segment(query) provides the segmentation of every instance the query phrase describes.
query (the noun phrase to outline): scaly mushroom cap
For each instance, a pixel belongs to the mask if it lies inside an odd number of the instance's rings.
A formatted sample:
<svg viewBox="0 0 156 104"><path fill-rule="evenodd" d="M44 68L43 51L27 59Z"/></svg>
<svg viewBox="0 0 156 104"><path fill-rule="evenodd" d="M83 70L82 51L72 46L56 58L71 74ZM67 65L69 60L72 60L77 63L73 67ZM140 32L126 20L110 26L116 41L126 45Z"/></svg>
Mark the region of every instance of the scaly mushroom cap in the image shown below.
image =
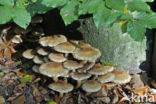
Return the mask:
<svg viewBox="0 0 156 104"><path fill-rule="evenodd" d="M72 79L77 80L83 80L87 79L91 77L91 74L87 73L83 73L73 72L71 74Z"/></svg>
<svg viewBox="0 0 156 104"><path fill-rule="evenodd" d="M42 58L36 55L35 57L34 55L33 62L36 64L42 64L43 62Z"/></svg>
<svg viewBox="0 0 156 104"><path fill-rule="evenodd" d="M44 56L48 55L48 51L47 53L43 48L39 48L37 51L38 54Z"/></svg>
<svg viewBox="0 0 156 104"><path fill-rule="evenodd" d="M114 70L114 67L112 66L106 66L102 64L98 63L99 64L95 64L93 68L89 71L90 74L97 75L103 75Z"/></svg>
<svg viewBox="0 0 156 104"><path fill-rule="evenodd" d="M87 92L96 92L100 90L101 88L101 84L98 82L94 80L88 80L82 85L82 89Z"/></svg>
<svg viewBox="0 0 156 104"><path fill-rule="evenodd" d="M73 52L75 49L75 47L72 43L68 42L63 42L65 43L61 43L55 46L54 49L55 50L58 52L67 53L73 53Z"/></svg>
<svg viewBox="0 0 156 104"><path fill-rule="evenodd" d="M76 48L73 54L73 57L79 60L81 60L92 61L90 62L94 61L101 56L101 52L97 49L92 47L83 47L81 48Z"/></svg>
<svg viewBox="0 0 156 104"><path fill-rule="evenodd" d="M79 63L76 61L70 60L68 60L64 62L63 65L64 67L70 70L73 70L74 71L79 68L83 67L83 64Z"/></svg>
<svg viewBox="0 0 156 104"><path fill-rule="evenodd" d="M99 82L104 83L113 81L115 77L115 75L109 72L109 73L102 75L97 78Z"/></svg>
<svg viewBox="0 0 156 104"><path fill-rule="evenodd" d="M112 74L116 75L115 76L114 80L113 80L115 83L122 84L130 82L131 78L131 77L126 71L122 70L116 70L112 71Z"/></svg>
<svg viewBox="0 0 156 104"><path fill-rule="evenodd" d="M22 56L27 59L32 59L34 57L33 50L34 49L27 49L27 50L23 52Z"/></svg>
<svg viewBox="0 0 156 104"><path fill-rule="evenodd" d="M49 62L42 64L39 68L39 72L44 75L51 77L57 77L66 75L68 72L68 70L64 68L63 69L62 63L54 62Z"/></svg>
<svg viewBox="0 0 156 104"><path fill-rule="evenodd" d="M43 46L47 46L51 47L55 46L59 44L67 41L66 37L63 35L55 35L51 36L43 37L39 39L39 43Z"/></svg>
<svg viewBox="0 0 156 104"><path fill-rule="evenodd" d="M63 54L59 53L50 53L48 56L48 57L51 61L58 62L62 62L66 61L66 59Z"/></svg>
<svg viewBox="0 0 156 104"><path fill-rule="evenodd" d="M15 35L12 40L12 42L18 44L23 42L22 38L21 40L21 35Z"/></svg>
<svg viewBox="0 0 156 104"><path fill-rule="evenodd" d="M55 91L62 93L67 93L73 90L73 88L74 88L72 84L67 83L63 81L59 81L48 85L49 88Z"/></svg>

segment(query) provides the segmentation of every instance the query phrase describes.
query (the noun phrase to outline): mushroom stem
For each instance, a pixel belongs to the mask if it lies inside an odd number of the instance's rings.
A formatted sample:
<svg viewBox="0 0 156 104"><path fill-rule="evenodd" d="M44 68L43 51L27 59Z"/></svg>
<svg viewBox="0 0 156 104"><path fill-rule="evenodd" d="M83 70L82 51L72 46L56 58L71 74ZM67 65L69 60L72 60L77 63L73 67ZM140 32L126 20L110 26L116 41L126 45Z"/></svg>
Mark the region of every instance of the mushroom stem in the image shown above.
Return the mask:
<svg viewBox="0 0 156 104"><path fill-rule="evenodd" d="M63 97L63 93L60 92L60 93L59 97L62 98Z"/></svg>
<svg viewBox="0 0 156 104"><path fill-rule="evenodd" d="M56 82L58 82L58 77L53 77L53 81Z"/></svg>
<svg viewBox="0 0 156 104"><path fill-rule="evenodd" d="M64 82L67 83L68 83L68 82L67 78L64 78Z"/></svg>
<svg viewBox="0 0 156 104"><path fill-rule="evenodd" d="M94 75L92 79L92 80L96 80L98 76L99 75Z"/></svg>
<svg viewBox="0 0 156 104"><path fill-rule="evenodd" d="M81 80L78 80L77 83L76 88L79 88L81 85Z"/></svg>
<svg viewBox="0 0 156 104"><path fill-rule="evenodd" d="M67 53L65 53L65 57L67 58L69 54Z"/></svg>

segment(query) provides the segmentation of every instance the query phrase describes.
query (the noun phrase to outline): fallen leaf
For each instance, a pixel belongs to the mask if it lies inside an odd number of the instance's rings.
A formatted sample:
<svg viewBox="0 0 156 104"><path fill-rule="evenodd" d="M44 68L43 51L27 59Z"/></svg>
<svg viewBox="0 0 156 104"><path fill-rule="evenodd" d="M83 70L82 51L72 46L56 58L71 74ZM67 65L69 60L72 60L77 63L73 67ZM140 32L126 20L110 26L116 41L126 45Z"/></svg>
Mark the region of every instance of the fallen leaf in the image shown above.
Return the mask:
<svg viewBox="0 0 156 104"><path fill-rule="evenodd" d="M141 88L143 87L141 87L137 89L133 90L132 91L136 94L141 95L139 96L148 95L149 87L147 86L145 87Z"/></svg>
<svg viewBox="0 0 156 104"><path fill-rule="evenodd" d="M29 75L25 75L24 77L20 78L20 82L23 83L32 82L32 77Z"/></svg>
<svg viewBox="0 0 156 104"><path fill-rule="evenodd" d="M26 99L25 95L22 95L16 98L16 99L12 101L12 104L24 104L26 100Z"/></svg>
<svg viewBox="0 0 156 104"><path fill-rule="evenodd" d="M48 102L47 104L58 104L56 102L50 101L52 102Z"/></svg>
<svg viewBox="0 0 156 104"><path fill-rule="evenodd" d="M0 96L0 104L5 104L5 100L3 96Z"/></svg>
<svg viewBox="0 0 156 104"><path fill-rule="evenodd" d="M132 89L136 90L134 89L143 88L144 87L144 83L142 81L140 77L140 75L136 74L134 76L133 74L130 84L132 88Z"/></svg>
<svg viewBox="0 0 156 104"><path fill-rule="evenodd" d="M151 81L151 83L152 87L156 88L156 82L155 81Z"/></svg>

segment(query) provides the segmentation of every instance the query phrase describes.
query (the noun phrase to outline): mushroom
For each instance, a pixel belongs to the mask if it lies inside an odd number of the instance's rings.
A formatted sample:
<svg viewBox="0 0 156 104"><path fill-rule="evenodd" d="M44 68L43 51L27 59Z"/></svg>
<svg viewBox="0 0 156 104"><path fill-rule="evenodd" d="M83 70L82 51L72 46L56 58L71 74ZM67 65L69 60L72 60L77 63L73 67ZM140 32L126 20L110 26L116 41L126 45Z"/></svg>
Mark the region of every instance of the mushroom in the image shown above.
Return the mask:
<svg viewBox="0 0 156 104"><path fill-rule="evenodd" d="M35 57L34 55L33 62L36 64L42 64L43 62L42 58L36 55Z"/></svg>
<svg viewBox="0 0 156 104"><path fill-rule="evenodd" d="M88 80L82 85L82 89L87 92L90 93L99 91L101 88L101 84L98 82L94 80Z"/></svg>
<svg viewBox="0 0 156 104"><path fill-rule="evenodd" d="M75 59L82 60L90 61L90 62L94 61L101 56L101 52L99 51L100 50L92 47L83 47L81 48L76 48L73 54L73 56Z"/></svg>
<svg viewBox="0 0 156 104"><path fill-rule="evenodd" d="M48 46L50 37L48 35L47 37L43 37L39 39L39 44L44 47Z"/></svg>
<svg viewBox="0 0 156 104"><path fill-rule="evenodd" d="M115 76L115 75L109 72L110 73L107 73L98 77L97 80L102 83L104 83L109 82L114 80Z"/></svg>
<svg viewBox="0 0 156 104"><path fill-rule="evenodd" d="M33 65L32 70L37 73L39 73L39 66L37 65Z"/></svg>
<svg viewBox="0 0 156 104"><path fill-rule="evenodd" d="M113 81L114 82L120 84L124 84L130 82L131 78L132 77L128 74L129 73L123 70L115 70L113 71L112 72L113 75L114 73L115 77Z"/></svg>
<svg viewBox="0 0 156 104"><path fill-rule="evenodd" d="M23 42L22 38L21 40L21 35L16 35L12 38L12 42L18 44Z"/></svg>
<svg viewBox="0 0 156 104"><path fill-rule="evenodd" d="M72 84L67 83L63 81L59 81L48 85L49 88L60 93L60 98L64 96L62 95L65 93L67 93L73 90L73 88L74 88Z"/></svg>
<svg viewBox="0 0 156 104"><path fill-rule="evenodd" d="M96 63L90 71L89 69L89 73L95 75L103 75L114 70L114 67L112 66L106 66L102 64L98 63L97 64Z"/></svg>
<svg viewBox="0 0 156 104"><path fill-rule="evenodd" d="M68 42L63 42L65 43L61 43L55 46L54 49L54 50L58 52L65 53L67 55L65 55L67 58L68 54L69 53L73 53L73 52L75 49L75 47L72 43Z"/></svg>
<svg viewBox="0 0 156 104"><path fill-rule="evenodd" d="M33 49L27 49L27 50L23 52L22 56L27 59L32 59L34 56Z"/></svg>
<svg viewBox="0 0 156 104"><path fill-rule="evenodd" d="M68 60L63 63L64 67L75 72L76 69L83 67L83 64L79 63L76 61L70 60Z"/></svg>
<svg viewBox="0 0 156 104"><path fill-rule="evenodd" d="M50 53L48 56L48 57L51 61L58 62L62 62L66 61L66 59L63 54L59 53Z"/></svg>
<svg viewBox="0 0 156 104"><path fill-rule="evenodd" d="M77 71L80 72L86 72L92 68L95 64L95 62L87 62L83 67L78 69Z"/></svg>
<svg viewBox="0 0 156 104"><path fill-rule="evenodd" d="M43 57L43 61L46 63L51 61L47 58L49 57Z"/></svg>
<svg viewBox="0 0 156 104"><path fill-rule="evenodd" d="M38 54L44 56L48 55L48 52L44 51L46 50L42 48L39 48L37 51Z"/></svg>
<svg viewBox="0 0 156 104"><path fill-rule="evenodd" d="M91 77L91 74L87 73L83 73L73 72L71 74L72 79L76 80L77 81L77 85L76 88L79 88L81 85L81 81L87 79Z"/></svg>
<svg viewBox="0 0 156 104"><path fill-rule="evenodd" d="M58 81L58 77L66 75L68 72L68 70L63 67L62 63L56 62L48 62L43 64L39 67L39 71L40 73L49 77L53 77L53 79L56 83Z"/></svg>

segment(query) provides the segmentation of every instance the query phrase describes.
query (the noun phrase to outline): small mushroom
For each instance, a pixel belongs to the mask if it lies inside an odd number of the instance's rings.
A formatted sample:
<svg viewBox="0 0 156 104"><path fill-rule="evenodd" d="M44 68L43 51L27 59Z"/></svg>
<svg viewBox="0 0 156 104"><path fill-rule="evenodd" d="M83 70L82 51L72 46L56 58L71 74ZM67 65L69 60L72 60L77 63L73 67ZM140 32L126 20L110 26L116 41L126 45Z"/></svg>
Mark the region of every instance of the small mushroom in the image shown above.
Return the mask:
<svg viewBox="0 0 156 104"><path fill-rule="evenodd" d="M49 52L45 51L45 49L41 48L40 47L37 51L38 54L44 56L48 55L48 53Z"/></svg>
<svg viewBox="0 0 156 104"><path fill-rule="evenodd" d="M12 42L18 44L23 42L22 38L21 40L21 35L15 35L12 40Z"/></svg>
<svg viewBox="0 0 156 104"><path fill-rule="evenodd" d="M114 80L115 76L115 75L109 72L110 73L107 73L103 75L102 75L97 78L99 82L104 83L110 82Z"/></svg>
<svg viewBox="0 0 156 104"><path fill-rule="evenodd" d="M59 81L54 83L53 83L47 86L49 87L49 88L60 93L60 98L64 96L62 95L65 93L67 93L73 90L73 85L65 82L63 81Z"/></svg>
<svg viewBox="0 0 156 104"><path fill-rule="evenodd" d="M101 56L101 52L99 51L100 50L92 47L83 47L81 48L76 48L73 54L73 57L76 59L80 60L84 60L92 62L94 61Z"/></svg>
<svg viewBox="0 0 156 104"><path fill-rule="evenodd" d="M49 57L43 57L43 61L46 63L51 61L47 58Z"/></svg>
<svg viewBox="0 0 156 104"><path fill-rule="evenodd" d="M39 66L37 65L33 65L32 70L37 73L39 73Z"/></svg>
<svg viewBox="0 0 156 104"><path fill-rule="evenodd" d="M27 59L32 59L34 56L33 49L27 49L27 50L23 52L22 56Z"/></svg>
<svg viewBox="0 0 156 104"><path fill-rule="evenodd" d="M76 80L77 81L77 85L76 88L79 88L81 85L81 81L87 79L91 77L91 74L87 73L83 73L73 72L71 74L72 79Z"/></svg>
<svg viewBox="0 0 156 104"><path fill-rule="evenodd" d="M63 54L59 53L50 53L48 56L48 57L51 61L58 62L62 62L66 61L66 59Z"/></svg>
<svg viewBox="0 0 156 104"><path fill-rule="evenodd" d="M96 63L90 71L89 69L89 73L95 75L103 75L114 70L114 67L112 66L106 66L102 64L98 63L97 64Z"/></svg>
<svg viewBox="0 0 156 104"><path fill-rule="evenodd" d="M54 50L58 52L65 53L66 55L65 56L67 57L69 53L73 53L73 52L75 49L75 47L72 43L68 42L63 42L65 43L61 43L55 46L54 49Z"/></svg>
<svg viewBox="0 0 156 104"><path fill-rule="evenodd" d="M36 64L42 64L43 62L42 58L36 55L35 57L34 55L33 62Z"/></svg>
<svg viewBox="0 0 156 104"><path fill-rule="evenodd" d="M87 92L90 93L99 91L101 88L101 84L98 82L94 80L88 80L82 85L82 89Z"/></svg>
<svg viewBox="0 0 156 104"><path fill-rule="evenodd" d="M83 64L79 63L76 61L70 60L68 60L63 63L64 67L75 72L76 69L84 67L83 66Z"/></svg>
<svg viewBox="0 0 156 104"><path fill-rule="evenodd" d="M120 84L124 84L130 82L131 78L132 77L128 74L129 73L123 70L115 70L113 71L112 72L113 75L114 73L115 77L113 81L116 83Z"/></svg>
<svg viewBox="0 0 156 104"><path fill-rule="evenodd" d="M48 62L43 64L39 67L39 71L40 73L49 77L53 77L53 79L56 83L58 81L58 77L66 75L68 72L68 70L63 67L62 63L54 62Z"/></svg>
<svg viewBox="0 0 156 104"><path fill-rule="evenodd" d="M86 72L92 68L95 64L95 62L87 62L83 67L78 69L77 71L80 72Z"/></svg>

